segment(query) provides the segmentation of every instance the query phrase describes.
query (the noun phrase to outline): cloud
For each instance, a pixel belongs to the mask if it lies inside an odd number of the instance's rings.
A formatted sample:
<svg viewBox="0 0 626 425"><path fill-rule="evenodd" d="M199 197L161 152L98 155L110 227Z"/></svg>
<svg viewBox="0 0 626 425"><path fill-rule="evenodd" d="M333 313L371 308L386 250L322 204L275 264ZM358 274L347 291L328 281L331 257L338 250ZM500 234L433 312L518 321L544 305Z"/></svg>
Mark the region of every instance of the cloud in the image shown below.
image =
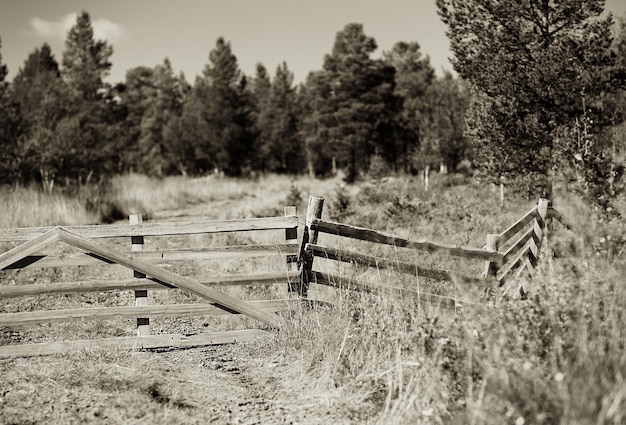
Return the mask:
<svg viewBox="0 0 626 425"><path fill-rule="evenodd" d="M76 22L77 13L73 12L56 21L48 21L35 16L29 21L32 33L37 36L45 38L55 38L64 41L68 32ZM121 25L115 23L107 19L102 18L100 19L92 19L92 26L95 40L105 39L109 41L114 41L118 39L123 35L124 31Z"/></svg>

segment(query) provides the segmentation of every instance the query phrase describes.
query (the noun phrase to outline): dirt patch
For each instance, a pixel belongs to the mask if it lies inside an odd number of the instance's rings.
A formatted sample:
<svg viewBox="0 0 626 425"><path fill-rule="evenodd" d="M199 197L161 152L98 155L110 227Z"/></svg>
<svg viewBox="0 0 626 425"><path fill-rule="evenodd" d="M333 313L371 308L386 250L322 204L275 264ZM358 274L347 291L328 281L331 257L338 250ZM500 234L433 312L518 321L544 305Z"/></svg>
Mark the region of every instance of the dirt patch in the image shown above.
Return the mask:
<svg viewBox="0 0 626 425"><path fill-rule="evenodd" d="M260 342L180 350L115 353L109 352L83 352L66 355L4 361L0 363L0 373L4 377L0 386L0 423L14 424L43 423L96 423L119 424L137 423L166 424L333 424L352 423L349 410L337 409L330 394L311 390L311 386L301 380L300 365L291 363L271 352Z"/></svg>

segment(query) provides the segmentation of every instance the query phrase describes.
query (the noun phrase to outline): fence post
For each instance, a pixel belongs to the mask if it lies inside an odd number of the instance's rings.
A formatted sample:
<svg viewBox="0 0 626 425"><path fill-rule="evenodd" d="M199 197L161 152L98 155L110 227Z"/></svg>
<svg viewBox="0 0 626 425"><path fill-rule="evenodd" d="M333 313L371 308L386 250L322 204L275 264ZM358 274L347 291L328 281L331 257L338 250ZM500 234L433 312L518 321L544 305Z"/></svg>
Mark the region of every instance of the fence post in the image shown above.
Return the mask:
<svg viewBox="0 0 626 425"><path fill-rule="evenodd" d="M498 234L488 234L486 240L486 251L497 251L498 248L499 236ZM498 264L495 262L487 261L485 264L485 270L483 274L487 278L491 277L495 278L497 274L498 268Z"/></svg>
<svg viewBox="0 0 626 425"><path fill-rule="evenodd" d="M297 235L298 231L297 227L294 228L289 228L285 229L285 239L286 243L291 244L298 245ZM297 264L298 258L297 254L295 254L286 256L287 267L287 271L289 272L297 270ZM284 208L284 216L297 216L297 210L296 206L288 206ZM288 293L297 292L296 283L289 280L287 290L288 288Z"/></svg>
<svg viewBox="0 0 626 425"><path fill-rule="evenodd" d="M150 318L137 317L137 336L145 336L150 335ZM148 305L148 291L145 289L135 290L135 306L143 306ZM144 241L144 236L131 236L131 252L139 252L143 251ZM129 221L131 225L137 225L139 226L143 224L142 214L134 214L129 216ZM146 278L146 275L137 271L133 271L134 277L140 279Z"/></svg>
<svg viewBox="0 0 626 425"><path fill-rule="evenodd" d="M550 201L544 198L540 198L537 206L538 216L536 222L537 225L534 230L538 240L537 244L537 254L538 256L543 240L543 239L547 232L548 226L547 220L548 220L547 212L550 205Z"/></svg>
<svg viewBox="0 0 626 425"><path fill-rule="evenodd" d="M318 231L310 229L310 226L314 219L320 219L322 214L324 199L323 197L310 196L306 216L306 220L303 232L302 241L298 258L298 267L300 272L299 293L302 298L307 298L309 286L309 275L312 270L314 256L305 250L307 243L316 244L318 237Z"/></svg>

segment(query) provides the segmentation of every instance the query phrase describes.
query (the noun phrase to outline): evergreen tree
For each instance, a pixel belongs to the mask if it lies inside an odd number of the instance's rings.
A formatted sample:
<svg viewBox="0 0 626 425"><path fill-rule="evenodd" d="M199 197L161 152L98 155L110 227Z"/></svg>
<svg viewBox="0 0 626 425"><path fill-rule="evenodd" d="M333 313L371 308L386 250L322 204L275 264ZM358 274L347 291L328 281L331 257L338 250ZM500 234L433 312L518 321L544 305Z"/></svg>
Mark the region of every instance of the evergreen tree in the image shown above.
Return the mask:
<svg viewBox="0 0 626 425"><path fill-rule="evenodd" d="M297 101L295 90L293 86L293 76L284 61L276 70L275 76L268 93L259 117L260 127L260 138L262 142L259 147L259 156L263 158L265 170L274 172L295 174L302 171L304 160L304 152L301 145L298 129Z"/></svg>
<svg viewBox="0 0 626 425"><path fill-rule="evenodd" d="M327 72L322 70L309 73L305 84L301 85L298 98L299 102L299 110L302 118L300 128L301 137L304 142L308 174L312 177L316 175L325 176L334 171L333 166L335 159L335 152L330 148L334 147L329 144L329 132L325 118L332 114L333 108L328 101L332 93L330 81Z"/></svg>
<svg viewBox="0 0 626 425"><path fill-rule="evenodd" d="M39 179L47 190L51 190L54 183L54 177L62 171L66 154L64 141L60 140L57 133L57 127L60 122L68 117L71 105L66 86L61 79L58 63L53 56L49 45L45 44L29 55L24 65L19 71L14 80L12 87L12 97L19 106L22 122L21 134L16 149L19 179L26 182L35 179Z"/></svg>
<svg viewBox="0 0 626 425"><path fill-rule="evenodd" d="M236 57L232 52L230 44L220 37L217 41L215 49L210 52L209 62L203 71L204 82L199 89L199 93L202 97L204 105L204 119L208 127L208 131L201 146L213 167L221 170L230 175L239 175L252 164L254 135L251 99L247 90L247 81L239 69Z"/></svg>
<svg viewBox="0 0 626 425"><path fill-rule="evenodd" d="M271 171L271 167L268 165L270 160L269 134L272 123L267 119L270 118L267 112L270 103L269 99L271 87L271 80L266 68L261 62L256 65L256 73L250 88L253 105L253 119L255 123L255 149L257 153L254 162L254 168L264 171Z"/></svg>
<svg viewBox="0 0 626 425"><path fill-rule="evenodd" d="M0 183L4 182L8 183L15 182L17 166L15 159L16 153L16 144L19 128L19 115L17 107L9 95L9 84L5 80L8 73L7 67L2 61L1 49L0 52ZM0 50L2 45L0 40Z"/></svg>
<svg viewBox="0 0 626 425"><path fill-rule="evenodd" d="M94 40L91 18L85 10L78 14L76 23L68 33L63 54L61 74L71 93L73 109L72 115L68 122L63 126L68 161L64 165L65 175L87 181L93 176L101 176L116 171L119 163L119 157L117 140L119 136L119 123L113 121L115 115L111 109L115 107L111 94L110 87L103 82L103 78L109 73L111 66L109 60L113 50L106 41L98 41Z"/></svg>
<svg viewBox="0 0 626 425"><path fill-rule="evenodd" d="M390 51L383 54L384 60L395 69L395 95L401 100L401 110L397 115L397 133L394 144L390 144L385 151L385 155L388 161L394 163L400 162L405 172L416 166L420 168L430 161L421 154L434 150L426 144L432 141L421 126L425 123L421 113L427 108L425 96L435 79L435 73L428 56L423 57L418 42L397 42ZM420 151L420 139L424 144ZM418 161L408 159L417 157Z"/></svg>
<svg viewBox="0 0 626 425"><path fill-rule="evenodd" d="M471 150L464 134L466 129L465 122L465 114L469 104L469 91L464 83L455 78L447 71L442 78L435 79L425 92L417 105L415 110L421 142L420 149L415 153L418 157L416 162L421 163L421 166L436 166L442 163L452 170L464 159L471 157Z"/></svg>
<svg viewBox="0 0 626 425"><path fill-rule="evenodd" d="M109 74L112 65L109 60L114 51L105 40L95 40L90 16L85 10L78 14L75 25L68 31L62 63L63 67L62 72L63 77L75 96L84 101L92 101L102 99L101 91L104 87L103 79Z"/></svg>
<svg viewBox="0 0 626 425"><path fill-rule="evenodd" d="M208 89L206 81L201 77L197 77L195 82L183 107L181 119L180 143L185 146L187 151L191 152L193 160L187 164L186 172L192 175L201 175L207 173L213 172L217 165L208 145L210 128L206 115L206 106Z"/></svg>
<svg viewBox="0 0 626 425"><path fill-rule="evenodd" d="M170 173L176 168L181 166L173 164L179 162L175 149L178 142L177 123L182 110L183 98L182 88L173 72L170 61L166 58L162 65L156 66L151 76L152 93L147 99L147 106L143 113L140 126L139 149L143 159L144 167L143 171L150 175L162 176Z"/></svg>
<svg viewBox="0 0 626 425"><path fill-rule="evenodd" d="M153 85L153 79L154 69L146 66L140 66L131 69L126 72L125 82L120 89L120 93L121 105L125 108L126 118L123 125L124 144L123 163L123 169L127 171L143 172L144 168L143 154L139 145L139 140L141 136L141 124L144 115L155 95L155 89Z"/></svg>
<svg viewBox="0 0 626 425"><path fill-rule="evenodd" d="M468 134L474 144L477 162L492 180L507 176L512 180L536 180L544 196L551 198L553 174L557 163L572 162L576 157L576 138L562 136L585 117L598 128L606 124L601 113L602 97L624 86L624 72L615 68L615 55L610 51L612 16L602 17L604 0L521 0L437 0L438 11L447 27L454 57L453 66L461 77L469 82L474 93L468 114ZM533 184L522 181L523 185L533 192Z"/></svg>
<svg viewBox="0 0 626 425"><path fill-rule="evenodd" d="M346 181L353 182L359 173L368 169L370 156L377 152L384 152L386 147L393 143L395 126L394 120L399 104L394 94L394 69L380 60L374 60L370 56L377 47L375 40L364 34L362 24L349 24L342 30L337 33L332 53L325 56L323 72L313 75L310 81L312 85L310 93L319 98L312 103L319 108L306 119L317 122L305 124L305 128L315 132L310 138L326 137L324 146L337 160L337 165L347 169Z"/></svg>

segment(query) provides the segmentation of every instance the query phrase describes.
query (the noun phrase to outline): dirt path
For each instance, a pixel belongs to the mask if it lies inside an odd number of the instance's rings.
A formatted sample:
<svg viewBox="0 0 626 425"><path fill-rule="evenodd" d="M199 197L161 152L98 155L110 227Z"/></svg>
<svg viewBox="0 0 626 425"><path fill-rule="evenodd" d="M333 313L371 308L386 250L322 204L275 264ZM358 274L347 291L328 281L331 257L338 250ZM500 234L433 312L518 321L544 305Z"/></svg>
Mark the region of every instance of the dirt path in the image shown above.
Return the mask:
<svg viewBox="0 0 626 425"><path fill-rule="evenodd" d="M179 365L182 373L179 377L186 391L177 393L183 396L175 401L181 405L195 406L192 410L200 415L194 415L191 411L189 418L200 423L233 424L309 424L350 423L336 413L330 403L320 403L319 399L302 391L305 386L299 380L293 365L285 364L277 357L258 356L251 352L251 346L242 344L215 346L157 354L164 360Z"/></svg>

